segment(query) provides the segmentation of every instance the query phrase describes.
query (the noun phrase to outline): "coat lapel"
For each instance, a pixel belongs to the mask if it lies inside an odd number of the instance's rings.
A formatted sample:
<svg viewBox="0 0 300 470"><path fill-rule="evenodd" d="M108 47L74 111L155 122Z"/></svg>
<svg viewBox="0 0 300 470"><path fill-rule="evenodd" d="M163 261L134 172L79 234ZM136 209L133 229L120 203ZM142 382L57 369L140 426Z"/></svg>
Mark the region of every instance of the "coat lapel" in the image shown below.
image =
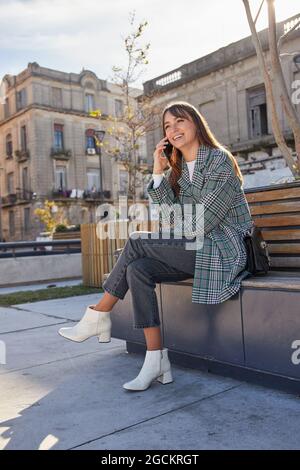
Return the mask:
<svg viewBox="0 0 300 470"><path fill-rule="evenodd" d="M185 158L182 158L181 177L177 180L178 184L181 188L183 193L187 195L191 196L191 183L189 177L189 173L187 165L184 159Z"/></svg>
<svg viewBox="0 0 300 470"><path fill-rule="evenodd" d="M190 181L188 167L183 157L182 160L182 172L181 176L178 180L178 183L181 188L183 193L188 196L192 196L194 199L198 200L203 186L204 181L203 168L205 164L208 154L210 150L210 147L203 145L201 145L198 150L194 170L192 181Z"/></svg>

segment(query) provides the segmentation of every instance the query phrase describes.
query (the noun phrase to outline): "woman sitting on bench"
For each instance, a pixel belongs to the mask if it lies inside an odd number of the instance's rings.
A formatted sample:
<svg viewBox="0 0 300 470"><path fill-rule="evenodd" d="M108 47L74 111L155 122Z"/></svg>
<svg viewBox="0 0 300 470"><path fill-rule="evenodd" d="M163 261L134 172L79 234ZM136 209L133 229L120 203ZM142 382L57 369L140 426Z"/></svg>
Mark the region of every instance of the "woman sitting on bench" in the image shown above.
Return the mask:
<svg viewBox="0 0 300 470"><path fill-rule="evenodd" d="M204 118L194 106L185 102L176 102L168 105L163 112L162 123L164 138L158 143L154 152L153 177L148 186L148 192L153 202L161 209L162 216L165 220L169 209L175 209L168 234L161 230L155 234L151 232L133 232L127 241L121 254L107 279L103 284L104 294L97 305L89 306L80 322L71 328L61 328L58 333L71 340L81 342L92 336L98 336L100 342L109 342L111 338L111 325L110 312L117 301L124 298L128 290L131 290L134 320L134 328L142 328L146 339L147 351L142 369L135 379L123 385L126 390L146 390L155 379L164 384L173 382L167 348L163 348L161 336L158 305L155 291L156 283L194 278L191 302L195 303L214 304L224 302L239 291L243 279L249 275L246 269L247 257L243 237L253 224L242 186L243 178L235 158L217 141ZM191 207L191 212L184 210Z"/></svg>

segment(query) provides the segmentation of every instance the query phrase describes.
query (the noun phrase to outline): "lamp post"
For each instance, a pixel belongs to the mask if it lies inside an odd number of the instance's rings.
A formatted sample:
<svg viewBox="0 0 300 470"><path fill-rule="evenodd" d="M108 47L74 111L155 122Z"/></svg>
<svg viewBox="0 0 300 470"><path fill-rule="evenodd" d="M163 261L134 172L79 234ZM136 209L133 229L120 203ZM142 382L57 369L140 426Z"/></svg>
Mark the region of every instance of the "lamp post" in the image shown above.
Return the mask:
<svg viewBox="0 0 300 470"><path fill-rule="evenodd" d="M99 150L99 172L100 180L99 178L100 186L100 195L101 203L103 200L103 187L102 168L102 161L101 157L102 157L101 149L102 143L104 139L105 135L105 131L95 131L95 139L96 145Z"/></svg>

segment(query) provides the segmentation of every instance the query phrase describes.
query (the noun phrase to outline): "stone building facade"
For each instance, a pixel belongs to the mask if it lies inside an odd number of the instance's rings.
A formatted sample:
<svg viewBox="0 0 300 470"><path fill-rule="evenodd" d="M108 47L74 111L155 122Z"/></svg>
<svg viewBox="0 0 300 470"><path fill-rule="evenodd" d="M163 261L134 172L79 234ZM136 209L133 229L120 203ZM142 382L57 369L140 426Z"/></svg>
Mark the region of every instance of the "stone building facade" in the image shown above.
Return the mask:
<svg viewBox="0 0 300 470"><path fill-rule="evenodd" d="M210 127L220 142L227 146L236 157L244 176L244 188L268 185L290 176L291 173L276 144L272 133L271 116L267 107L265 89L251 37L249 36L194 61L144 83L144 95L153 96L152 100L154 104L163 106L175 100L183 100L192 103L206 118ZM295 107L300 116L300 93L295 87L300 91L300 27L297 28L283 45L281 61L286 82L290 94L298 97L295 103ZM276 93L280 124L289 146L295 151L293 137L284 114L277 90ZM162 137L162 130L159 126L155 132L147 134L147 144L148 154L152 153L157 143ZM278 24L278 37L291 28L300 17L298 15ZM268 37L266 29L259 33L266 56L269 64Z"/></svg>
<svg viewBox="0 0 300 470"><path fill-rule="evenodd" d="M84 70L79 74L62 72L41 67L36 63L29 63L27 68L16 76L6 75L3 80L5 91L0 104L0 192L2 203L0 210L0 220L2 236L6 241L34 239L42 229L42 225L34 215L34 208L42 206L45 199L55 200L63 209L66 217L71 224L95 221L95 208L103 201L113 202L117 199L120 192L125 192L127 175L123 165L105 154L105 147L102 147L101 156L96 141L100 131L106 131L105 140L109 145L113 145L113 139L107 131L109 124L104 118L110 116L120 117L124 105L119 86L98 78L92 71ZM140 147L138 156L140 163L146 165L146 148L145 139ZM102 117L91 117L89 111L101 109ZM142 196L145 190L142 182L137 194ZM141 90L132 89L132 96L141 94ZM133 105L136 98L132 98Z"/></svg>

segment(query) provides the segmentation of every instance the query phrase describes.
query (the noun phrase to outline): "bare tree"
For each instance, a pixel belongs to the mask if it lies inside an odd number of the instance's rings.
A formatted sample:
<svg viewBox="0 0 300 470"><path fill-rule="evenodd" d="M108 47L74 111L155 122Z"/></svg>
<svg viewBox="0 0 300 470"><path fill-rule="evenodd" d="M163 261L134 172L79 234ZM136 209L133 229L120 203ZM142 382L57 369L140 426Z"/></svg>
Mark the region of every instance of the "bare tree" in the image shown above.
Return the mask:
<svg viewBox="0 0 300 470"><path fill-rule="evenodd" d="M137 197L137 187L142 184L146 175L152 173L148 165L143 164L139 158L139 151L142 139L145 138L146 133L152 131L157 126L155 116L162 111L159 107L151 104L151 97L142 96L142 92L133 87L137 80L141 77L145 70L142 66L148 63L147 55L151 44L140 45L140 40L147 25L147 21L142 22L136 28L135 23L135 11L130 14L130 24L134 30L124 38L125 49L127 56L127 64L126 68L114 66L112 69L113 73L112 82L120 88L121 92L121 98L124 104L124 108L119 112L118 116L108 116L106 119L109 123L108 133L113 137L114 145L107 144L105 152L115 160L121 162L123 166L128 173L128 198L135 202Z"/></svg>
<svg viewBox="0 0 300 470"><path fill-rule="evenodd" d="M275 140L295 179L300 179L300 121L290 98L284 77L280 60L280 48L284 42L291 33L300 23L295 24L292 28L277 41L276 30L276 22L274 0L266 0L268 9L268 33L270 56L270 71L269 69L256 28L256 22L258 18L265 0L262 0L259 10L254 21L250 10L249 0L243 0L246 13L251 32L253 44L254 44L260 69L262 73L266 90L267 101L271 114L271 119ZM279 91L280 99L289 124L292 130L294 136L297 161L295 162L291 152L286 142L282 131L276 106L274 90L276 86Z"/></svg>

